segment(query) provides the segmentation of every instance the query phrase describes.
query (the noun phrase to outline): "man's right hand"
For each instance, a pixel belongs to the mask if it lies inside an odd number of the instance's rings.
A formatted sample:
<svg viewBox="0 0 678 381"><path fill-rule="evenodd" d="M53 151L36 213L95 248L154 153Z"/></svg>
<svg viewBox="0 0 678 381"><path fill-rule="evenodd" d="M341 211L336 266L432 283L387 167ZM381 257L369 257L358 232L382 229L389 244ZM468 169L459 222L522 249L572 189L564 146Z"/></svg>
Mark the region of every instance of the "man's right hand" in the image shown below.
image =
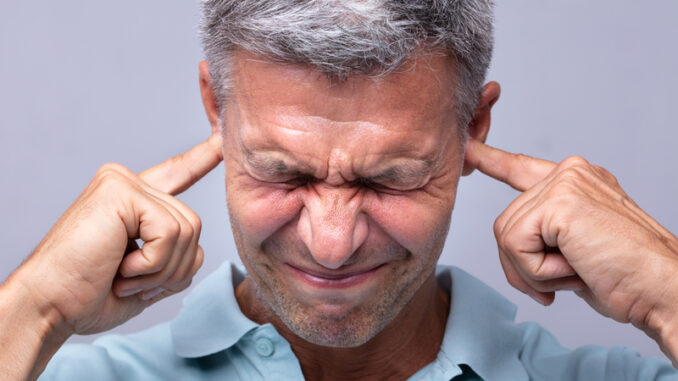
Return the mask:
<svg viewBox="0 0 678 381"><path fill-rule="evenodd" d="M222 161L220 136L215 135L185 153L136 175L120 164L105 164L77 200L63 215L27 260L10 276L1 289L5 301L11 299L10 294L20 294L22 308L33 306L37 315L48 317L48 324L65 336L105 331L123 323L157 300L187 288L203 260L203 253L198 243L201 227L200 219L192 210L174 196L187 189ZM136 246L135 239L143 241L141 248Z"/></svg>

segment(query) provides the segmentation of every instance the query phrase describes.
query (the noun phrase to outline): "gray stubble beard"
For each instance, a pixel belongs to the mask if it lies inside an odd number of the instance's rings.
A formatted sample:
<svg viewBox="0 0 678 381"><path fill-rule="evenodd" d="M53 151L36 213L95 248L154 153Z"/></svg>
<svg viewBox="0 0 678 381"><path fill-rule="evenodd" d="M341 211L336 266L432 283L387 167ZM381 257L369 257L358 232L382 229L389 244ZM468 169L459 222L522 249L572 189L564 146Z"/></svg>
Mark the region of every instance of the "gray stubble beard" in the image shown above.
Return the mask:
<svg viewBox="0 0 678 381"><path fill-rule="evenodd" d="M285 290L285 286L274 277L266 278L273 281L269 288L254 281L258 299L266 303L269 308L293 333L306 341L321 346L343 348L357 347L366 343L380 332L393 321L412 298L426 279L429 272L417 267L415 274L424 275L405 282L397 291L385 286L380 296L376 297L376 303L362 306L352 309L342 316L334 318L330 317L317 316L312 307L301 305L292 297L282 292L277 292L273 290ZM402 273L391 277L404 276L412 272L407 270Z"/></svg>

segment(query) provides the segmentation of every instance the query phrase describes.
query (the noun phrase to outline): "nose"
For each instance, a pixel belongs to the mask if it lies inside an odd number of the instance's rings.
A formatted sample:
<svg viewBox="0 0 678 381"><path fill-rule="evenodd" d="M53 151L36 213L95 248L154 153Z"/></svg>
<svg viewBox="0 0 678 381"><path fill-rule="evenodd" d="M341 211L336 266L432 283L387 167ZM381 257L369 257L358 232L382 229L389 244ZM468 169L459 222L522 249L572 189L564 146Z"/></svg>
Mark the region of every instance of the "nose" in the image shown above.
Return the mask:
<svg viewBox="0 0 678 381"><path fill-rule="evenodd" d="M362 197L359 190L354 187L335 187L320 185L313 187L305 197L297 228L299 235L308 248L317 263L329 269L339 269L363 243L366 239L368 231L366 216L362 212Z"/></svg>

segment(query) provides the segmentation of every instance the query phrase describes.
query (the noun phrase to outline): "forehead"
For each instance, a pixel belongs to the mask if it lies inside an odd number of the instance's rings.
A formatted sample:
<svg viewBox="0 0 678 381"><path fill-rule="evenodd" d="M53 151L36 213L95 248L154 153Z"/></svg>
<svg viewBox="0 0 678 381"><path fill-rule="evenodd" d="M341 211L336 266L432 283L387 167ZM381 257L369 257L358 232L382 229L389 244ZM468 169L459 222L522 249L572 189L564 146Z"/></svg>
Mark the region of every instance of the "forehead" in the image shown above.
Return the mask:
<svg viewBox="0 0 678 381"><path fill-rule="evenodd" d="M342 81L329 79L326 75L307 66L280 64L241 50L234 54L232 64L232 91L227 110L226 126L236 124L240 141L251 149L265 149L306 150L303 139L313 139L315 143L311 150L352 149L379 155L391 151L415 150L424 156L433 154L435 142L456 129L456 115L454 111L455 77L454 60L441 52L432 52L415 56L397 72L381 76L354 75Z"/></svg>
<svg viewBox="0 0 678 381"><path fill-rule="evenodd" d="M330 78L325 74L306 65L284 64L276 63L243 50L235 50L232 62L232 79L236 95L245 96L238 100L253 106L282 107L302 107L309 111L314 111L330 120L341 121L348 121L381 115L422 114L440 110L453 102L455 86L454 60L442 51L431 51L415 55L396 72L381 76L372 76L356 74L344 80Z"/></svg>

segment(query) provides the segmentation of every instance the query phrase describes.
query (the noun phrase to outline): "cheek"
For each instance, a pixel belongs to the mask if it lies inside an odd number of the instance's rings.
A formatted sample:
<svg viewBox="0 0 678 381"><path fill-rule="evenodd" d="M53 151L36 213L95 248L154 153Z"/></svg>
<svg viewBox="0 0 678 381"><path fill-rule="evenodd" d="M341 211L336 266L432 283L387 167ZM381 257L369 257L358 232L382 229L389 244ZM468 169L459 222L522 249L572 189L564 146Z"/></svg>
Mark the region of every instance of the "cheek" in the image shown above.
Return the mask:
<svg viewBox="0 0 678 381"><path fill-rule="evenodd" d="M301 199L296 191L259 186L245 183L229 183L227 187L227 199L229 211L232 221L236 223L247 245L259 245L286 224L297 218L302 207Z"/></svg>
<svg viewBox="0 0 678 381"><path fill-rule="evenodd" d="M364 202L364 213L387 235L383 239L395 241L413 253L428 253L437 246L439 240L444 238L448 228L450 216L454 205L454 188L447 197L436 197L426 192L420 191L405 195L379 195L374 192L366 192ZM245 179L241 181L230 181L227 185L227 200L232 223L236 224L244 244L251 247L257 247L283 227L297 219L303 207L303 188L292 190L263 186L255 181ZM379 241L374 232L369 233Z"/></svg>
<svg viewBox="0 0 678 381"><path fill-rule="evenodd" d="M387 195L379 197L378 201L370 203L369 215L389 237L407 249L415 255L419 253L428 254L439 245L439 241L445 238L454 204L454 196L447 200L432 199L423 195L395 196Z"/></svg>

